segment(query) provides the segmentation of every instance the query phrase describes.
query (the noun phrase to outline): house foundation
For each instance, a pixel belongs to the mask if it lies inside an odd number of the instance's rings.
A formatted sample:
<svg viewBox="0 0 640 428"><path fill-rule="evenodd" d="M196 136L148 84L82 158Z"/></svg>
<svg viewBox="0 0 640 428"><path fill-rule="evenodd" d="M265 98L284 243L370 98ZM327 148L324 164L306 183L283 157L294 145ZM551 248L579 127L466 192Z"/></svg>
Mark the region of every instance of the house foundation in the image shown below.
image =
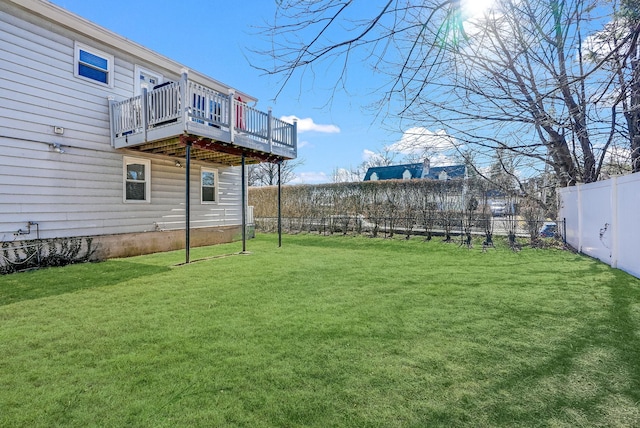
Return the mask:
<svg viewBox="0 0 640 428"><path fill-rule="evenodd" d="M173 230L169 231L159 231L111 235L93 236L93 244L97 249L95 255L95 259L104 259L135 256L153 253L185 249L185 234L183 230ZM196 247L226 243L240 240L242 235L242 226L225 226L205 228L200 228L192 230L190 242L191 247Z"/></svg>

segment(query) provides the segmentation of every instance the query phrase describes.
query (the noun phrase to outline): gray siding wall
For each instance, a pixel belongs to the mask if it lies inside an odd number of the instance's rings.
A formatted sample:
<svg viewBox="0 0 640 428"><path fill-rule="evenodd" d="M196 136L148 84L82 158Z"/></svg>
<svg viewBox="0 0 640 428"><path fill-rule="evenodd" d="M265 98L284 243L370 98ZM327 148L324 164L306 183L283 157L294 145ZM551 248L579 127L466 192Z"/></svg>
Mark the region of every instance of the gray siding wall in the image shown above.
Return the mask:
<svg viewBox="0 0 640 428"><path fill-rule="evenodd" d="M133 96L135 59L93 41L84 39L68 30L55 28L40 18L29 16L0 1L0 241L36 238L34 227L30 235L14 235L20 229L25 230L27 222L38 222L40 238L45 238L127 233L185 228L185 169L175 167L175 159L145 156L136 152L117 151L110 146L108 96L120 99ZM241 225L241 181L239 168L193 162L191 178L191 218L193 227ZM74 77L74 40L115 56L115 79L113 89ZM123 203L123 155L151 159L151 203ZM218 169L219 203L211 205L200 204L200 166ZM151 64L139 63L146 68L157 71L172 79L177 78L177 74L158 69ZM52 143L60 143L66 153L58 153L49 148ZM63 135L54 134L54 126L65 128Z"/></svg>

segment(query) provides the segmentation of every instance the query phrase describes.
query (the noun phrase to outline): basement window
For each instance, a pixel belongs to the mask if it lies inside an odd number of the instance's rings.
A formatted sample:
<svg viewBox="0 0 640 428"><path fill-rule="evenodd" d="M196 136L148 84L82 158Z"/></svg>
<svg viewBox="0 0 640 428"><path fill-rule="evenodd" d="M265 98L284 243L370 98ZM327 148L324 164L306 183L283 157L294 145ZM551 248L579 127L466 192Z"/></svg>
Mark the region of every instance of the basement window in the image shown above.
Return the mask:
<svg viewBox="0 0 640 428"><path fill-rule="evenodd" d="M216 203L218 198L217 197L217 192L218 174L217 170L213 169L202 168L201 173L201 202L204 204Z"/></svg>
<svg viewBox="0 0 640 428"><path fill-rule="evenodd" d="M124 202L130 203L143 202L150 202L150 177L151 165L150 160L130 157L124 157L123 167L124 183Z"/></svg>
<svg viewBox="0 0 640 428"><path fill-rule="evenodd" d="M114 57L98 50L77 43L75 44L74 67L74 75L76 77L111 87L113 86L113 69Z"/></svg>

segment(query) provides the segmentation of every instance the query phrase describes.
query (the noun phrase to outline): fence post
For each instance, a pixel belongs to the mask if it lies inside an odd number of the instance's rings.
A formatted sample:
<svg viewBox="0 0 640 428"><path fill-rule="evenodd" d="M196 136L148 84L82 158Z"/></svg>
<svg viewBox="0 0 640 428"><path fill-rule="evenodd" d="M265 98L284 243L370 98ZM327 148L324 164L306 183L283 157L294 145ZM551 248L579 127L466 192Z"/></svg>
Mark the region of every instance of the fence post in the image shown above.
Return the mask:
<svg viewBox="0 0 640 428"><path fill-rule="evenodd" d="M577 190L578 196L577 194L578 228L578 247L577 249L579 253L582 253L583 237L583 218L582 211L583 213L582 200L582 193L581 184L576 184Z"/></svg>

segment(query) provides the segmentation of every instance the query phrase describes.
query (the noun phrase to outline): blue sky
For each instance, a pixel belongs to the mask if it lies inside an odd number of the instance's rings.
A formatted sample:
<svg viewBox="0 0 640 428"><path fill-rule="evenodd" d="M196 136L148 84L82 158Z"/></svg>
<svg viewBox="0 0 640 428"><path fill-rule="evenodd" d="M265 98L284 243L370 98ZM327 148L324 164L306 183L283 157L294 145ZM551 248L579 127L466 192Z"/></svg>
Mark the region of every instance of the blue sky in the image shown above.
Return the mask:
<svg viewBox="0 0 640 428"><path fill-rule="evenodd" d="M371 112L364 111L364 107L377 100L374 89L377 85L370 70L364 66L360 69L350 69L349 92L337 91L328 106L335 81L329 77L331 70L317 70L313 79L292 79L274 103L273 98L279 88L279 80L251 67L250 62L259 63L266 60L251 52L264 43L257 34L261 26L275 14L277 0L250 0L240 1L218 0L183 0L174 2L141 0L112 0L106 1L78 0L53 0L52 2L129 39L260 99L257 108L266 111L270 105L277 116L295 116L299 118L298 155L305 163L296 169L296 182L310 184L331 181L335 168L349 168L359 166L370 151L374 152L401 139L402 132L389 132L377 124Z"/></svg>

